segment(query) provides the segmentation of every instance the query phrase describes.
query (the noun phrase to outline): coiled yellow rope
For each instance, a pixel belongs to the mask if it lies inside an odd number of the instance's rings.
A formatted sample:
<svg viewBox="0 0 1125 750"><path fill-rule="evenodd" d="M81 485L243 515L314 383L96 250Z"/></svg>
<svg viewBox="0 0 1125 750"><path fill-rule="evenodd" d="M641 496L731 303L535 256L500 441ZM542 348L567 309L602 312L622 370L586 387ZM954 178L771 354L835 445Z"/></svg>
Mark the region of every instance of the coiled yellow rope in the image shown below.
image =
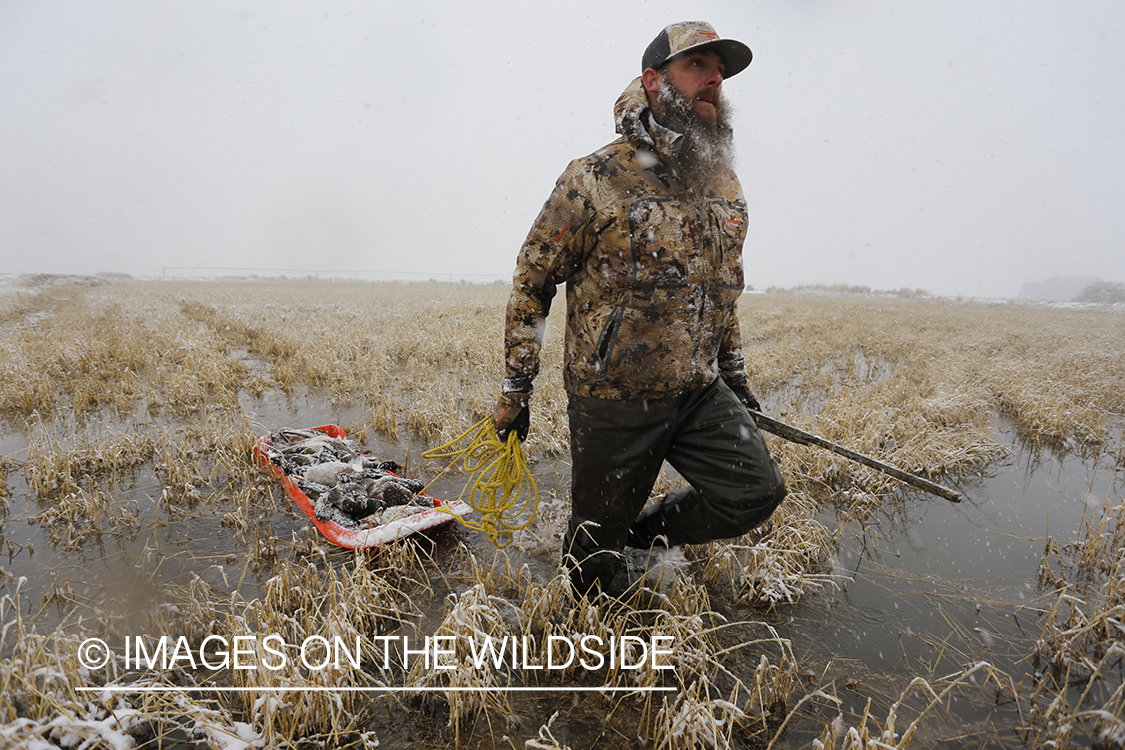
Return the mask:
<svg viewBox="0 0 1125 750"><path fill-rule="evenodd" d="M512 542L512 533L528 526L537 514L539 498L537 485L531 474L515 430L510 431L505 442L499 440L492 417L486 417L450 442L422 453L424 458L437 459L448 458L452 459L447 469L459 461L463 470L470 474L459 500L468 492L467 503L480 514L480 520L469 520L453 514L460 524L483 532L498 550L506 547ZM524 522L516 523L521 515L530 508L530 514ZM468 439L466 447L457 447ZM520 507L516 507L521 497L523 501Z"/></svg>

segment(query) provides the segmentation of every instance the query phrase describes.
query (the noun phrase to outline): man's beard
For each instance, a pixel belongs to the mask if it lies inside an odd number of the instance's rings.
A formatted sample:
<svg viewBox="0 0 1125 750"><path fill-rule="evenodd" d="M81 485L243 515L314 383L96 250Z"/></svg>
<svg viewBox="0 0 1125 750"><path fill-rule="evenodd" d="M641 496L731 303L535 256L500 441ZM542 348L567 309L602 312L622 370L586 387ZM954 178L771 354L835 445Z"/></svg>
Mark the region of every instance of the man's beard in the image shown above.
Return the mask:
<svg viewBox="0 0 1125 750"><path fill-rule="evenodd" d="M695 109L693 105L671 81L665 70L662 85L656 99L662 112L657 119L660 124L684 136L684 141L679 151L678 158L682 173L689 186L696 189L706 189L715 178L733 167L735 155L730 114L723 100L716 94L715 103L717 118L714 126L710 125Z"/></svg>

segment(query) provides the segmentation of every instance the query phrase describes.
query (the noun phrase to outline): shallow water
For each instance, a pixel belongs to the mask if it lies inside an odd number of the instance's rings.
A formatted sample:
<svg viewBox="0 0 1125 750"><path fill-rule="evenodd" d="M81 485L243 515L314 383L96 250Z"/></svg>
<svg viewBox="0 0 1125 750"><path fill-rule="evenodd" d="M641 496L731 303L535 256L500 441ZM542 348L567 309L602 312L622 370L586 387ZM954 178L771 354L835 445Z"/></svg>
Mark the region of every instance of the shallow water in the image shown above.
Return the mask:
<svg viewBox="0 0 1125 750"><path fill-rule="evenodd" d="M996 435L1013 449L1010 458L957 486L968 498L959 505L912 490L902 494L903 502L881 514L875 527L845 528L837 558L839 590L828 589L778 613L776 625L812 671L835 679L846 725L856 726L870 696L875 695L872 714L881 721L911 677L948 674L985 660L1016 679L1037 669L1030 657L1042 629L1042 609L1051 605L1039 589L1039 571L1048 535L1062 543L1076 539L1081 523L1122 502L1124 477L1097 460L1085 460L1075 455L1046 455L1021 452L1013 434ZM937 736L960 736L965 745L1020 746L1014 731L1019 715L985 701L962 703L933 730ZM821 711L819 719L831 719L835 711ZM814 736L820 727L811 721Z"/></svg>
<svg viewBox="0 0 1125 750"><path fill-rule="evenodd" d="M1062 543L1074 539L1083 520L1122 501L1123 479L1097 460L1023 451L1011 432L997 435L1012 448L1012 457L959 484L967 499L958 505L908 489L862 528L853 524L842 529L835 567L837 585L770 612L732 605L718 593L711 602L731 619L766 620L788 639L812 685L831 688L842 702L837 710L822 702L809 702L793 717L776 747L802 747L840 712L848 726L857 725L870 697L873 717L880 721L912 677L950 674L978 661L988 661L1015 678L1036 668L1028 659L1041 629L1038 572L1048 534ZM142 469L115 488L122 501L136 502L142 523L135 531L104 534L69 549L53 543L47 529L27 521L41 510L29 497L22 473L9 469L10 496L0 533L3 575L0 594L12 592L15 578L28 578L20 591L25 613L33 615L41 633L68 617L99 617L100 607L141 611L166 585L185 585L197 574L213 587L254 598L272 570L249 562L245 550L263 533L294 542L289 553L310 542L328 549L277 488L273 511L247 533L225 528L213 512L194 512L189 504L176 519L162 518L154 501L163 488L151 470ZM555 575L568 471L564 461L544 462L534 467L543 494L537 541L524 539L524 551L495 552L483 536L452 523L433 533L426 549L440 567L462 542L482 559L508 553L542 582ZM553 736L575 749L637 743L621 736L605 722L606 703L592 695L551 693L520 696L512 701L525 720L510 736L517 747L558 710ZM932 718L917 746L940 746L944 737L979 746L1017 746L1015 710L984 698ZM292 398L271 394L242 401L252 425L263 434L284 427L363 424L365 416L356 406L334 406L311 396ZM439 729L447 717L402 710L396 701L375 701L379 747L413 748L451 739ZM422 445L369 434L365 443L379 458L396 460L427 480L438 470L421 459ZM9 424L0 440L0 455L25 460L26 441L17 425ZM490 747L505 734L504 728L480 729L464 747ZM429 490L439 497L457 496L464 480L443 475ZM438 585L430 602L419 602L426 620L440 621L445 595ZM734 671L752 674L759 654L748 654ZM844 511L828 508L821 521L833 529Z"/></svg>

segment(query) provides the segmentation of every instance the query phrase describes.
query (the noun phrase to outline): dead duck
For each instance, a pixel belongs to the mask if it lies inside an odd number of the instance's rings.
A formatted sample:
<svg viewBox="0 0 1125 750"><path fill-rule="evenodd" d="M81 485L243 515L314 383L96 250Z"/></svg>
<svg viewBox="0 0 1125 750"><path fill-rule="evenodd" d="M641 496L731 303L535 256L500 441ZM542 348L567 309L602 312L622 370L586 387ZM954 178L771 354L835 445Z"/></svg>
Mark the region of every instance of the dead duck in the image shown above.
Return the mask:
<svg viewBox="0 0 1125 750"><path fill-rule="evenodd" d="M408 505L413 501L424 486L421 482L393 475L387 474L376 478L370 477L360 480L360 484L369 498L382 500L388 506Z"/></svg>
<svg viewBox="0 0 1125 750"><path fill-rule="evenodd" d="M342 512L354 519L360 519L382 510L387 506L386 502L380 497L371 497L364 489L361 483L353 480L346 475L341 477L339 482L329 489L325 497L326 502L337 508Z"/></svg>
<svg viewBox="0 0 1125 750"><path fill-rule="evenodd" d="M303 478L307 481L331 486L336 484L341 477L346 474L351 475L356 473L355 467L340 461L327 461L316 465L307 466L303 473Z"/></svg>

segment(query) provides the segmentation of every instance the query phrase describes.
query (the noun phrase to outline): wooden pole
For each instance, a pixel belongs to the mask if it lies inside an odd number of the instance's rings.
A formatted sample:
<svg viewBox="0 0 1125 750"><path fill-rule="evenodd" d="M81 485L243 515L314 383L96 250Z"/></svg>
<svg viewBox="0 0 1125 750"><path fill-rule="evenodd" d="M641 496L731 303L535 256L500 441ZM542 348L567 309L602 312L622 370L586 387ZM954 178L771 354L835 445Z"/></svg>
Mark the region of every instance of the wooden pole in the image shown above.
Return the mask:
<svg viewBox="0 0 1125 750"><path fill-rule="evenodd" d="M759 428L795 443L825 448L844 457L889 475L918 488L942 497L953 502L959 502L964 498L961 493L933 482L922 477L856 452L820 437L754 411L750 411Z"/></svg>

